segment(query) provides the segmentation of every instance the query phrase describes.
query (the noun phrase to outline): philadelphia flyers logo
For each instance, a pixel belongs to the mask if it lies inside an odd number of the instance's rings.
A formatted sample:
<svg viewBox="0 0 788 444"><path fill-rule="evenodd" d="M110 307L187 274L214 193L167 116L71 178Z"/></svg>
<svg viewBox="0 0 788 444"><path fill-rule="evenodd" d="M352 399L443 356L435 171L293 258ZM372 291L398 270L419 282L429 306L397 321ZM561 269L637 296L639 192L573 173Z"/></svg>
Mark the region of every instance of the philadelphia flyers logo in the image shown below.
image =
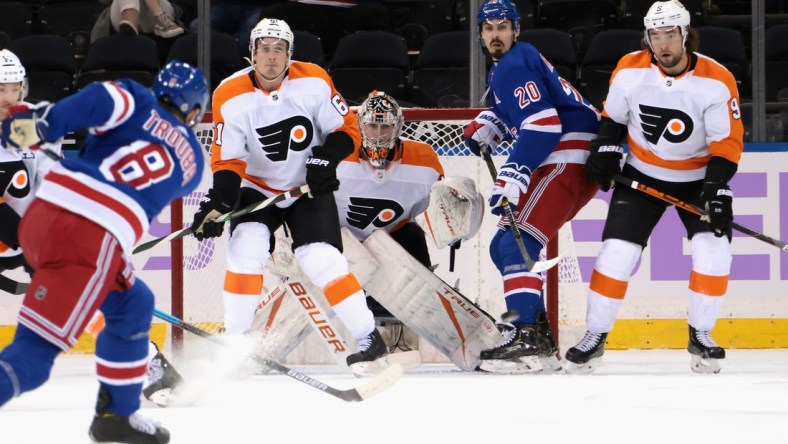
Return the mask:
<svg viewBox="0 0 788 444"><path fill-rule="evenodd" d="M694 128L694 123L689 115L676 109L662 108L645 105L640 105L640 110L641 126L645 139L653 144L657 144L662 137L669 142L674 143L680 143L686 141L690 136Z"/></svg>
<svg viewBox="0 0 788 444"><path fill-rule="evenodd" d="M398 203L391 200L385 199L354 197L350 197L349 202L346 220L352 226L363 230L371 225L377 228L383 228L399 218L404 212L403 207Z"/></svg>
<svg viewBox="0 0 788 444"><path fill-rule="evenodd" d="M2 164L2 173L0 173L0 191L3 191L13 198L18 199L24 198L30 194L31 190L29 174L23 162L21 161L10 162Z"/></svg>
<svg viewBox="0 0 788 444"><path fill-rule="evenodd" d="M313 137L314 129L311 121L307 118L303 116L294 116L268 126L256 129L257 134L260 136L258 139L267 158L272 161L286 161L289 150L296 151L302 151L309 147Z"/></svg>

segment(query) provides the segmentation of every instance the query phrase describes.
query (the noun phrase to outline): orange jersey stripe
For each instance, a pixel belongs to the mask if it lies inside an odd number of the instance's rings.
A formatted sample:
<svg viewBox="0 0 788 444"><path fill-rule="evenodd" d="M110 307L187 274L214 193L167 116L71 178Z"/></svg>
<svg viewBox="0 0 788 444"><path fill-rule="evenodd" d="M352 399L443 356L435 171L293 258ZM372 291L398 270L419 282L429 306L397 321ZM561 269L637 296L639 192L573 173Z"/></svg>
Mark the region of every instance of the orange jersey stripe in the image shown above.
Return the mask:
<svg viewBox="0 0 788 444"><path fill-rule="evenodd" d="M666 160L658 156L652 152L643 148L638 144L628 134L627 139L631 153L644 162L652 165L675 170L697 170L705 167L708 163L710 156L705 156L679 160Z"/></svg>
<svg viewBox="0 0 788 444"><path fill-rule="evenodd" d="M605 275L595 269L594 268L589 287L591 290L603 296L614 299L624 299L628 285L628 281L621 281Z"/></svg>
<svg viewBox="0 0 788 444"><path fill-rule="evenodd" d="M234 294L258 296L262 293L263 285L263 276L258 274L246 274L236 273L228 270L225 274L224 287L224 291L226 291Z"/></svg>
<svg viewBox="0 0 788 444"><path fill-rule="evenodd" d="M327 300L332 307L338 304L350 296L362 289L361 285L353 274L346 274L328 283L323 289L325 295Z"/></svg>
<svg viewBox="0 0 788 444"><path fill-rule="evenodd" d="M693 270L690 277L689 284L689 288L690 290L703 295L717 297L726 295L729 277L728 275L722 276L713 276L702 274Z"/></svg>

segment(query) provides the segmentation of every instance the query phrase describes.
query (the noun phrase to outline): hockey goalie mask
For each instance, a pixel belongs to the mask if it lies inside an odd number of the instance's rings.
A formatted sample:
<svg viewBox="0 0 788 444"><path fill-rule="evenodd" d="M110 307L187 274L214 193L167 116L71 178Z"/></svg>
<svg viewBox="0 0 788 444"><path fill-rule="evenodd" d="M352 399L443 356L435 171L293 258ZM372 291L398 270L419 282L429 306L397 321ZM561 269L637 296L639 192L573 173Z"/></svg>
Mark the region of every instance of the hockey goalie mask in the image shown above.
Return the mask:
<svg viewBox="0 0 788 444"><path fill-rule="evenodd" d="M672 28L677 27L680 29L682 37L682 46L686 48L686 42L689 30L690 22L690 15L687 9L678 0L670 0L666 1L658 1L652 4L644 18L645 38L649 46L654 51L649 33L649 30L660 28Z"/></svg>
<svg viewBox="0 0 788 444"><path fill-rule="evenodd" d="M28 89L28 84L25 69L16 55L7 49L0 50L0 84L11 84L18 83L21 85L20 94L17 100L22 101L26 97Z"/></svg>
<svg viewBox="0 0 788 444"><path fill-rule="evenodd" d="M362 144L360 152L360 159L370 167L375 176L381 179L398 164L402 156L402 149L399 137L403 126L404 120L401 109L395 100L383 92L375 91L360 106L358 112L358 122L362 137Z"/></svg>

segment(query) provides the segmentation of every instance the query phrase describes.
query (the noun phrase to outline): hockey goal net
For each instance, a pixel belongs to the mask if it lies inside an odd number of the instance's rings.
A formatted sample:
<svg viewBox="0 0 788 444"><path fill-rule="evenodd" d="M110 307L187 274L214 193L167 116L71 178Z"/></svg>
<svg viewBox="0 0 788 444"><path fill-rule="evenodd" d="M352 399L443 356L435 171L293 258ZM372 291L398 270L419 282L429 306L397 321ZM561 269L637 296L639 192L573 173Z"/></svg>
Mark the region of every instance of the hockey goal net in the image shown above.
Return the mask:
<svg viewBox="0 0 788 444"><path fill-rule="evenodd" d="M177 316L210 332L220 331L223 319L222 292L227 234L227 229L223 237L200 242L190 236L172 243L172 312ZM429 143L437 152L447 176L459 175L472 178L483 195L487 195L492 185L490 174L483 160L466 149L462 142L462 128L480 112L480 109L405 109L404 137ZM502 294L502 279L489 257L488 245L496 229L497 218L487 213L479 233L470 241L464 242L456 252L452 268L448 248L440 250L430 244L430 253L433 264L438 264L435 273L497 319L505 310ZM558 239L543 254L554 258L560 250L563 256L559 265L546 274L548 315L563 350L572 345L582 336L585 313L585 297L571 231L568 223L561 231ZM188 226L211 182L210 170L206 167L206 174L198 190L172 205L171 217L173 230ZM210 150L212 128L209 117L196 127L196 133L206 150ZM172 329L173 348L180 349L192 339L183 336L179 329ZM503 145L497 148L493 157L498 168L508 156L511 146ZM300 353L302 363L309 364L311 353ZM301 347L310 346L307 340Z"/></svg>

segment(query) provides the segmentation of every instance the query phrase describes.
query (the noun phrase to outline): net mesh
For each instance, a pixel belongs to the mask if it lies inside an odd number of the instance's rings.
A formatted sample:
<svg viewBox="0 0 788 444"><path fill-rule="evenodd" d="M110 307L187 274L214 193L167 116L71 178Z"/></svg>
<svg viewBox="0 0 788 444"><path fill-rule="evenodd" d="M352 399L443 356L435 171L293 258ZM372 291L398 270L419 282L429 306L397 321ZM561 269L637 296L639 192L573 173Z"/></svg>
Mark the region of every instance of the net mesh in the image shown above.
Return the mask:
<svg viewBox="0 0 788 444"><path fill-rule="evenodd" d="M212 332L220 331L223 317L222 292L227 234L226 229L223 237L199 242L192 236L184 238L183 245L184 260L182 264L172 264L182 267L184 277L182 306L184 320ZM497 218L485 216L480 232L473 239L463 242L452 265L447 249L439 250L431 245L430 252L433 264L438 264L435 273L445 281L453 285L487 312L496 317L505 311L502 295L502 279L489 258L488 243L496 229ZM434 146L447 176L458 175L473 179L482 193L486 194L493 184L485 163L469 151L462 142L462 129L476 113L468 109L468 116L444 121L438 112L433 116L414 118L405 110L406 121L403 131L403 137L424 142ZM559 250L563 256L559 266L559 288L557 294L560 345L563 350L577 342L584 332L585 296L573 242L571 229L568 223L559 233ZM210 170L206 167L206 174L198 190L183 200L183 219L185 224L189 224L211 182ZM210 149L212 127L208 122L196 126L196 133L206 150ZM494 161L499 169L511 149L509 144L501 144L494 153ZM303 352L297 353L303 363L320 362L313 355ZM267 274L265 286L275 285ZM307 340L301 347L310 347ZM431 358L422 356L426 363Z"/></svg>

